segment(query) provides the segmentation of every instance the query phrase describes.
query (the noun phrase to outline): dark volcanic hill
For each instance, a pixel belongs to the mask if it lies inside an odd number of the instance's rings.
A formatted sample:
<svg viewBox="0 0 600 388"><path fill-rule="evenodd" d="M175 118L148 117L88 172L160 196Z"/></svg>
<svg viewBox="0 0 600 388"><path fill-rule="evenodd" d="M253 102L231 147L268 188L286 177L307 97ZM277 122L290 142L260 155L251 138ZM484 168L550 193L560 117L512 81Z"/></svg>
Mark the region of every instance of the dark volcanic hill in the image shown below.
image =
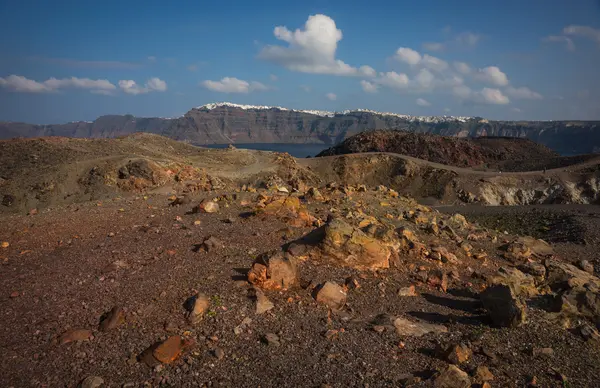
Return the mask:
<svg viewBox="0 0 600 388"><path fill-rule="evenodd" d="M507 161L513 162L527 162L553 159L559 157L557 153L546 147L528 139L501 137L460 138L393 130L380 130L360 133L345 140L339 144L324 151L317 155L318 157L345 154L372 152L388 152L411 156L417 158L448 165L460 167L491 166L496 167Z"/></svg>
<svg viewBox="0 0 600 388"><path fill-rule="evenodd" d="M351 136L367 130L396 129L419 133L427 133L460 137L514 137L527 138L549 147L562 154L591 153L600 149L600 121L537 121L533 122L491 121L478 118L447 117L418 117L361 110L340 112L301 111L274 107L245 106L224 103L207 105L192 109L182 117L172 119L158 118L140 118L129 115L119 116L102 116L92 122L76 122L64 124L42 125L8 122L0 122L0 138L54 136L106 138L141 132L153 133L198 144L257 143L312 143L335 144Z"/></svg>

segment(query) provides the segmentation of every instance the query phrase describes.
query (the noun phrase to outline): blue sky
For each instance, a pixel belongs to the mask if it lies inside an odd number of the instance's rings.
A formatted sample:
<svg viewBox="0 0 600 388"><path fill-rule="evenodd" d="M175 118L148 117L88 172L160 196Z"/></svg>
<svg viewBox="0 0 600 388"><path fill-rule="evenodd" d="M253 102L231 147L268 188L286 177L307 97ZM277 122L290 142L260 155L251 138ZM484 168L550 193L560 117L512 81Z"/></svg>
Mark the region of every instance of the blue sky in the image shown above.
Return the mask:
<svg viewBox="0 0 600 388"><path fill-rule="evenodd" d="M249 2L236 0L226 2L204 1L56 1L0 0L0 35L0 120L39 123L57 123L79 120L92 120L104 114L172 117L209 102L228 101L242 104L275 105L300 109L339 110L357 108L421 115L454 115L479 116L495 119L600 119L600 0L540 0L489 2L465 0L380 1L356 2L326 0Z"/></svg>

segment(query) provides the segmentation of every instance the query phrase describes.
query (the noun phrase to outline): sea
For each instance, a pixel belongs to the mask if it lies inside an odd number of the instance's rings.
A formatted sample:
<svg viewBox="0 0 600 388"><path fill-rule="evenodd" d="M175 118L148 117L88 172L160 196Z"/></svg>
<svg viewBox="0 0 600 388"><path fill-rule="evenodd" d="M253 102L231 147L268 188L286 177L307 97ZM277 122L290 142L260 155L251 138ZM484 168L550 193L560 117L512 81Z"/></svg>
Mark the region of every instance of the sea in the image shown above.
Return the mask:
<svg viewBox="0 0 600 388"><path fill-rule="evenodd" d="M249 143L247 144L234 144L235 147L239 149L245 149L265 151L286 152L297 158L313 157L322 151L332 146L330 146L323 144L297 144L275 143ZM201 145L202 147L213 148L227 148L229 144L209 144L205 145Z"/></svg>

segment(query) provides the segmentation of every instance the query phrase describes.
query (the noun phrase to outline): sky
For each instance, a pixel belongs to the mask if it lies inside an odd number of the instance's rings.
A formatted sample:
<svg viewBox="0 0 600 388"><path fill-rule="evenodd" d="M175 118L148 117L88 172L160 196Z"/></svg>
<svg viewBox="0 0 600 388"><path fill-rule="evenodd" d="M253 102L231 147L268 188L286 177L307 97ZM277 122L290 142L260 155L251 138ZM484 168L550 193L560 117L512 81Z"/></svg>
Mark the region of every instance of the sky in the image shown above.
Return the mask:
<svg viewBox="0 0 600 388"><path fill-rule="evenodd" d="M475 0L365 1L310 0L249 2L245 0L213 1L60 1L0 0L0 53L0 120L50 124L81 120L90 121L104 114L131 114L142 117L176 117L202 104L225 101L234 103L336 111L360 108L405 114L471 116L509 120L600 120L600 0L505 0L501 2Z"/></svg>

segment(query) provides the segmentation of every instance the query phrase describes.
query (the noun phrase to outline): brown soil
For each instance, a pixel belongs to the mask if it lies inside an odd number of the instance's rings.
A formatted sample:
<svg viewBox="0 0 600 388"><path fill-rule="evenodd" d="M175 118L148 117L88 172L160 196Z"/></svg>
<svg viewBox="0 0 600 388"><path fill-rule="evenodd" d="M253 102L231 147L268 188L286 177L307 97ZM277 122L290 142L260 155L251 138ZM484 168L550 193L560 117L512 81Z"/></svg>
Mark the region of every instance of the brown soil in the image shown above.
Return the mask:
<svg viewBox="0 0 600 388"><path fill-rule="evenodd" d="M586 342L577 332L565 329L551 317L551 296L529 299L526 324L516 328L494 328L478 298L488 279L501 267L514 265L503 258L502 246L520 234L536 234L534 223L519 221L521 215L555 232L553 243L557 258L571 262L585 258L598 268L597 208L552 207L542 216L529 209L513 207L508 214L497 208L459 207L474 223L457 232L462 240L470 233L484 234L487 238L470 242L473 252L487 252L485 261L467 256L457 242L405 218L407 212L422 209L416 202L370 186L365 193L345 186L326 188L320 182L355 174L346 164L316 165L314 160L299 161L281 154L235 150L203 150L150 135L113 141L49 139L23 140L28 146L0 143L0 155L13 161L13 169L1 163L2 190L9 187L21 209L38 204L39 209L26 216L26 211L0 214L0 241L9 245L0 249L0 310L3 314L0 329L0 387L75 387L88 376L101 376L108 387L187 386L333 386L433 386L436 372L449 364L435 349L450 343L465 342L475 355L460 368L472 375L477 366L488 366L494 376L493 387L523 387L535 376L539 386L597 387L600 382L600 352L597 344ZM315 234L316 225L336 216L357 227L362 213L393 228L410 227L427 248L442 244L457 255L459 263L445 263L403 251L392 268L365 272L311 257L299 263L300 284L289 289L264 291L275 307L263 315L255 315L254 291L246 279L246 273L260 253L289 248L290 243ZM291 180L300 190L293 194L317 221L312 227L274 214L253 215L262 197L273 197L282 185L293 191ZM399 336L392 327L374 330L372 322L380 314L447 326L449 332L415 337ZM328 280L343 285L348 277L355 277L361 288L348 290L348 300L342 312L333 312L314 300L313 287ZM178 334L190 345L173 363L150 367L138 358L152 344ZM192 325L186 316L186 301L199 292L209 296L210 304L201 321ZM79 194L65 199L53 194L28 197L27 190L41 178ZM124 323L110 331L99 331L100 318L116 306L124 307ZM454 273L445 292L423 280L419 273ZM192 209L204 199L219 198L219 213L192 213ZM62 335L72 329L91 330L92 338L65 343ZM314 181L326 198L322 202L302 195ZM442 208L425 214L445 223L456 209ZM413 284L418 296L401 298L396 291ZM172 206L171 192L188 193L182 205ZM223 242L206 251L201 245L210 235ZM271 187L258 192L239 190L242 183ZM279 336L279 346L264 343L266 334ZM531 355L540 348L553 348L552 356Z"/></svg>
<svg viewBox="0 0 600 388"><path fill-rule="evenodd" d="M34 216L15 215L2 217L0 236L11 244L0 252L4 260L0 281L4 295L0 300L3 317L0 339L3 352L0 380L1 386L74 386L88 375L101 376L109 386L169 385L174 386L317 386L327 383L333 386L380 386L401 385L410 375L423 379L417 386L432 386L431 374L447 363L435 355L436 346L456 340L468 341L477 354L463 369L468 370L486 364L495 376L494 386L523 386L533 374L541 386L559 386L555 371L567 376L570 386L593 387L598 385L600 354L595 347L547 319L545 310L531 305L526 326L513 329L493 329L476 297L483 280L469 276L471 270L487 275L506 263L494 243L473 241L472 246L490 253L486 262L460 256L462 265L442 265L444 271L456 270L461 278L452 281L447 294L416 280L410 263L436 269L437 264L402 255L400 268L367 273L309 260L301 264L301 277L316 284L328 280L342 284L347 277L355 276L362 287L350 291L345 315L333 315L315 302L308 288L266 292L276 307L264 315L256 316L244 276L257 254L278 248L312 231L313 227L291 228L276 218L245 217L249 209L240 205L241 200L255 201L256 194L242 192L236 201L222 202L219 214L188 214L190 208L207 195L193 196L190 205L169 206L165 194L88 203L43 211ZM397 216L408 204L379 192L332 194L330 203L307 202L311 213L325 220L329 214L342 215L361 207L367 213L384 220L387 213ZM198 346L171 365L155 370L136 360L136 356L153 343L176 333L195 339ZM370 322L381 313L447 325L449 333L403 338L389 329L381 333L372 330ZM198 291L211 296L211 311L199 325L189 325L185 319L184 301ZM125 324L107 333L96 331L101 316L116 305L126 308ZM73 327L93 330L92 340L58 345L56 337ZM205 253L194 248L208 236L216 236L225 246ZM530 357L531 348L553 347L553 357ZM419 297L398 297L397 289L415 284ZM261 338L268 333L278 334L282 346L275 347L262 343ZM253 320L238 336L233 330L248 316ZM493 361L481 353L483 347L498 355ZM435 243L436 237L419 231L425 242ZM215 347L224 351L224 359L218 359L212 354ZM330 339L324 335L328 330L339 330ZM588 252L596 251L596 244L585 247ZM395 222L399 225L410 225L407 221ZM165 330L166 321L174 328Z"/></svg>

